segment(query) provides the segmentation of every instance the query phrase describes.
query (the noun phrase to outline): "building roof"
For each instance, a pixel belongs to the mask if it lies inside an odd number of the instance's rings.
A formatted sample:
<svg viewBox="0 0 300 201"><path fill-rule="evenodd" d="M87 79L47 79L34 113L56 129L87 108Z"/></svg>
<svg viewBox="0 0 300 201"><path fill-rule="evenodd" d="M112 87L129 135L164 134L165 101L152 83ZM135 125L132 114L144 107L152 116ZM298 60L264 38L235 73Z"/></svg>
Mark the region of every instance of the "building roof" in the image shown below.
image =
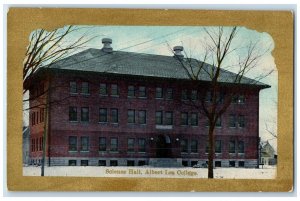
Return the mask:
<svg viewBox="0 0 300 201"><path fill-rule="evenodd" d="M189 79L188 75L182 66L182 63L176 58L172 56L168 56L148 54L119 51L113 51L110 53L105 52L100 49L95 49L91 48L63 59L43 68L70 70L93 72L114 74L129 75L164 78L179 79ZM236 74L222 69L219 78L219 82L228 83L235 83L234 81ZM240 82L242 84L258 85L263 88L271 87L265 84L249 78L243 77ZM199 80L206 81L211 81L209 74L205 72L214 68L210 65L205 63L203 72L199 76ZM194 68L201 62L191 58L191 63ZM187 64L185 57L181 62Z"/></svg>

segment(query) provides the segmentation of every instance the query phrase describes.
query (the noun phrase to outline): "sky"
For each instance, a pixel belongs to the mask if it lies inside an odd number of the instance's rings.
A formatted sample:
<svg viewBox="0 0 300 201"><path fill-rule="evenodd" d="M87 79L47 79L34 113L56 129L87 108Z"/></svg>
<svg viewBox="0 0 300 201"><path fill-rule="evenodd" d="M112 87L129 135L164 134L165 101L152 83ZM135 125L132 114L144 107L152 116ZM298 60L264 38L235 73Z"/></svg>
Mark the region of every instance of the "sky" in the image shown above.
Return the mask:
<svg viewBox="0 0 300 201"><path fill-rule="evenodd" d="M114 50L143 53L164 55L173 56L171 48L178 45L183 46L185 51L188 56L196 59L203 60L204 50L204 46L208 43L209 38L204 28L212 32L216 27L184 26L84 26L80 30L72 33L65 41L67 43L75 40L84 34L89 38L93 38L90 42L86 43L80 51L90 48L102 49L102 38L112 38L112 46ZM268 140L273 147L277 150L277 139L267 132L266 127L272 132L277 133L277 98L278 76L275 62L271 52L275 46L272 36L264 32L259 32L242 27L238 27L238 32L232 43L231 47L237 50L230 53L224 63L223 67L228 70L235 72L238 68L234 66L238 61L238 56L244 56L246 52L246 46L250 41L257 42L258 49L258 53L265 52L256 67L245 76L254 78L261 74L266 74L272 69L274 72L260 81L271 86L271 88L265 89L260 92L259 130L262 140ZM228 34L232 27L224 27L224 34ZM210 63L209 59L207 62Z"/></svg>

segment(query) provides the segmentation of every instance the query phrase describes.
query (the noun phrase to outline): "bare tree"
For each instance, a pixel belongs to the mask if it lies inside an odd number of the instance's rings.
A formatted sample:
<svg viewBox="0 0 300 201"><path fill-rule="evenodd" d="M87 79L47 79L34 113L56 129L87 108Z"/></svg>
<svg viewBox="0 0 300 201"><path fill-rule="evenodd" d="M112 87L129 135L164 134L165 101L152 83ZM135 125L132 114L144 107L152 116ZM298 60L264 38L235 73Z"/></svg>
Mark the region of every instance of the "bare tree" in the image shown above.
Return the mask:
<svg viewBox="0 0 300 201"><path fill-rule="evenodd" d="M77 51L81 48L88 42L95 37L88 37L88 30L79 37L75 38L69 38L71 34L77 32L81 31L86 27L79 27L70 25L60 29L56 29L50 32L43 29L36 30L31 34L28 47L27 48L23 64L23 83L25 84L23 90L24 95L28 90L27 86L31 86L32 77L34 74L41 66L50 65L57 61L62 59Z"/></svg>
<svg viewBox="0 0 300 201"><path fill-rule="evenodd" d="M182 59L182 55L174 53L178 58L178 60L185 71L189 79L195 81L205 81L207 86L200 85L200 82L196 82L200 92L200 101L196 102L191 100L187 103L189 104L207 117L208 123L208 178L213 178L213 162L215 154L215 128L218 121L222 114L224 114L231 103L233 98L240 92L240 84L256 84L262 79L271 74L272 70L268 72L262 73L253 79L248 79L245 81L244 76L252 70L257 67L260 59L268 50L261 49L258 42L248 41L247 45L243 47L235 47L232 45L238 33L238 27L232 27L229 32L226 32L224 27L217 27L219 28L204 29L207 36L206 40L202 43L205 50L202 58L200 60L190 59L185 51L186 58ZM236 71L235 74L225 70L225 62L229 55L242 50L244 53L239 55L236 63L229 62L231 67L235 67ZM231 86L230 90L226 90L229 84ZM223 90L226 94L222 93ZM208 62L212 65L206 63Z"/></svg>
<svg viewBox="0 0 300 201"><path fill-rule="evenodd" d="M58 104L68 99L69 96L60 98L59 100L49 101L51 90L58 87L64 87L66 86L50 85L40 87L36 81L35 76L36 72L42 67L45 68L52 65L59 60L63 59L80 50L86 44L96 37L90 37L89 30L84 31L85 27L79 27L70 25L50 32L43 29L36 30L31 34L28 46L25 55L23 66L23 103L26 108L23 110L38 109L43 109L43 117L44 121L43 132L43 146L42 144L43 151L41 176L44 176L44 171L47 133L48 131L49 107L54 104ZM28 91L33 88L40 90L36 93L32 93L28 96ZM76 37L72 36L73 33L83 33ZM49 76L44 79L49 80ZM33 104L29 105L30 100Z"/></svg>

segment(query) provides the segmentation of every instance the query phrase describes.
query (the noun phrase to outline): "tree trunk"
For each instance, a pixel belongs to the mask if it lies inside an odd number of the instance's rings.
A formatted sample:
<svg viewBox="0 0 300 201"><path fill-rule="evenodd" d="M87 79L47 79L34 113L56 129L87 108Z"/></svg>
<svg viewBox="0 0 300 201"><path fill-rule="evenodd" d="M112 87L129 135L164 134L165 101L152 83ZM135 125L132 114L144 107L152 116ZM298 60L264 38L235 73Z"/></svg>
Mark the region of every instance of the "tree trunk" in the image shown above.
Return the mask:
<svg viewBox="0 0 300 201"><path fill-rule="evenodd" d="M215 149L214 143L215 139L214 141L214 128L211 124L210 122L209 125L209 131L208 135L209 141L209 146L208 163L208 178L214 178L213 168L213 164L215 152L214 147Z"/></svg>

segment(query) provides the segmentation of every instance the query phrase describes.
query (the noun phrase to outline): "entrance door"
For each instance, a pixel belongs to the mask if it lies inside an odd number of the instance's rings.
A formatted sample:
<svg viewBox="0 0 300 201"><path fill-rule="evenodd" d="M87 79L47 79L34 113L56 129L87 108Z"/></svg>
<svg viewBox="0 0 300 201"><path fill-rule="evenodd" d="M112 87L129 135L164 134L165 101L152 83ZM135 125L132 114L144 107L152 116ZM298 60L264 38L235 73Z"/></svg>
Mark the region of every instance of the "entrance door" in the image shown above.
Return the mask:
<svg viewBox="0 0 300 201"><path fill-rule="evenodd" d="M168 136L160 135L159 134L156 144L156 157L159 158L171 158L172 156L172 152L170 138Z"/></svg>

